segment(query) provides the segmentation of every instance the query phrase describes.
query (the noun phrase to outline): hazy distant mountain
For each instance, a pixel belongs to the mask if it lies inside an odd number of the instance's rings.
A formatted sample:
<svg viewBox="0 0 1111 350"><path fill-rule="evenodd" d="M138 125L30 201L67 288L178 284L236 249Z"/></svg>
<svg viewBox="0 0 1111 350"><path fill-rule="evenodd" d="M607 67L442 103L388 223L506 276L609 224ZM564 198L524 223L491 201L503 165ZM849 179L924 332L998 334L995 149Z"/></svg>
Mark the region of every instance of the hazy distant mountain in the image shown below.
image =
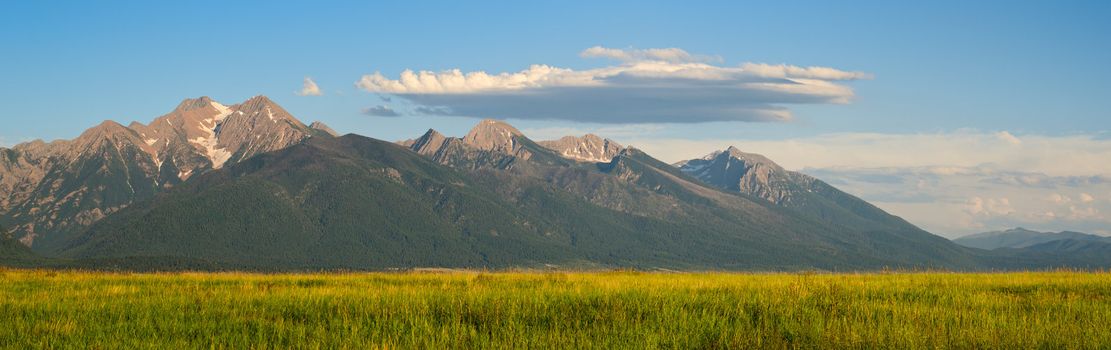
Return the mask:
<svg viewBox="0 0 1111 350"><path fill-rule="evenodd" d="M1076 232L1038 232L1019 228L1009 230L981 233L958 238L953 242L987 250L977 254L982 255L981 261L990 266L999 266L1008 268L1041 269L1062 267L1077 268L1106 268L1111 265L1111 238Z"/></svg>
<svg viewBox="0 0 1111 350"><path fill-rule="evenodd" d="M1096 242L1111 243L1111 237L1107 237L1077 232L1064 231L1055 233L1051 232L1041 232L1029 230L1022 228L1009 229L1009 230L978 233L954 239L953 242L964 246L990 250L1002 248L1024 248L1038 246L1035 250L1044 251L1052 247L1074 249L1080 246L1084 246L1083 242ZM1049 245L1042 245L1051 242L1057 242Z"/></svg>
<svg viewBox="0 0 1111 350"><path fill-rule="evenodd" d="M0 223L5 223L21 242L37 250L56 242L137 201L152 198L156 193L185 181L198 174L246 159L258 154L281 149L300 142L319 132L304 125L266 97L258 96L239 104L226 106L205 97L185 100L169 113L153 120L150 124L132 123L126 127L109 120L88 130L75 139L49 142L37 141L20 144L8 149L0 148Z"/></svg>

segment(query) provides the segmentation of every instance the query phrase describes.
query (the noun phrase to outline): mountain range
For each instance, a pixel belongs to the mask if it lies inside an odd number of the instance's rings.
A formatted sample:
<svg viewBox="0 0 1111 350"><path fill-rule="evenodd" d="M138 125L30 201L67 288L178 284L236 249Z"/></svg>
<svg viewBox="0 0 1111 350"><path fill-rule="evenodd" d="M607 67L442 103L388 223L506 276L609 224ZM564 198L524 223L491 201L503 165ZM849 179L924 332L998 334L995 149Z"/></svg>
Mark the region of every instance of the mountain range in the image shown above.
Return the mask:
<svg viewBox="0 0 1111 350"><path fill-rule="evenodd" d="M181 183L198 174L263 153L286 148L320 132L306 126L266 97L258 96L239 104L226 106L205 97L185 100L169 113L154 119L150 124L132 123L128 127L109 120L87 130L75 139L49 142L35 141L0 150L0 221L18 233L20 242L35 248L50 246L135 202L152 198L157 193Z"/></svg>
<svg viewBox="0 0 1111 350"><path fill-rule="evenodd" d="M106 122L69 141L31 142L0 150L0 224L6 225L1 261L32 261L46 266L282 270L317 269L379 269L425 267L492 268L599 268L773 270L867 270L883 268L939 268L967 270L1023 266L1021 255L964 247L932 234L813 177L783 169L769 159L732 148L676 164L666 164L644 152L595 135L571 136L549 141L533 141L505 121L482 120L463 137L448 137L433 129L410 141L388 142L351 134L340 136L322 123L303 124L268 98L260 96L227 107L208 98L189 99L148 125ZM1039 266L1057 266L1056 262L1039 258Z"/></svg>
<svg viewBox="0 0 1111 350"><path fill-rule="evenodd" d="M1086 242L1101 242L1111 244L1111 237L1107 237L1084 233L1068 231L1056 232L1041 232L1025 229L1021 227L1007 230L987 232L964 236L953 240L957 244L969 247L991 250L1000 249L1019 249L1028 248L1056 241L1062 241L1071 244Z"/></svg>
<svg viewBox="0 0 1111 350"><path fill-rule="evenodd" d="M1088 268L1100 268L1111 266L1111 237L1107 237L1072 231L1052 232L1041 232L1019 228L974 234L954 239L955 243L974 248L989 250L983 255L988 263L1007 261L1004 265L1013 268L1038 268L1046 266L1062 266Z"/></svg>

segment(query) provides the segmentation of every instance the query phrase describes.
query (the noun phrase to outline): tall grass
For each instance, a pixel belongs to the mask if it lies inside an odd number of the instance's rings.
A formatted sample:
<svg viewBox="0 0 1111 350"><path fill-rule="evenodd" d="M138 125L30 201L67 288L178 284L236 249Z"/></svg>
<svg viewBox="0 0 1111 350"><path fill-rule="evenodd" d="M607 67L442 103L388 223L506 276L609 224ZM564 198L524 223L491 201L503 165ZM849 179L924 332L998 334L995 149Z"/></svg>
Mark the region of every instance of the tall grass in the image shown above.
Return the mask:
<svg viewBox="0 0 1111 350"><path fill-rule="evenodd" d="M264 275L232 273L133 274L0 270L0 348L684 348L1111 348L1111 274L1066 272L987 274L916 273L897 274L811 274L489 273L476 272Z"/></svg>

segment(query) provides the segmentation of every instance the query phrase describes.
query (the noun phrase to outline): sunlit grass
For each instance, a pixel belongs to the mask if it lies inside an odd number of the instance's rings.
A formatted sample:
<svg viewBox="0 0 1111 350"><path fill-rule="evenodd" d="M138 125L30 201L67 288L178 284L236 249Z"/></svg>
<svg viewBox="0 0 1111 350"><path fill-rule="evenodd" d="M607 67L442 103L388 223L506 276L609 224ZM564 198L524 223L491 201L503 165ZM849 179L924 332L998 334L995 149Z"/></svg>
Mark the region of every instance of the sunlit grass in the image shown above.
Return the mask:
<svg viewBox="0 0 1111 350"><path fill-rule="evenodd" d="M1107 348L1111 344L1111 274L1072 272L984 274L918 273L871 274L577 273L483 273L475 272L264 275L237 273L121 274L82 272L0 270L0 346L12 348L278 348L301 347L344 348L490 348L752 348L818 347L823 348Z"/></svg>

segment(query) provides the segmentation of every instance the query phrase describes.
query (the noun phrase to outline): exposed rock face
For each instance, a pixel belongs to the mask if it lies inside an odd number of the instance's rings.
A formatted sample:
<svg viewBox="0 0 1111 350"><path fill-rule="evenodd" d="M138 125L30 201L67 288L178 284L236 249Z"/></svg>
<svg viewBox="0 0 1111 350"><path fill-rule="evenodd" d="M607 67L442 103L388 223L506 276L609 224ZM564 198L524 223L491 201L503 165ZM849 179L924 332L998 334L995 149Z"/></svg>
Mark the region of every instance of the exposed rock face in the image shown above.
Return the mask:
<svg viewBox="0 0 1111 350"><path fill-rule="evenodd" d="M162 189L170 187L200 173L248 158L257 154L284 148L301 142L311 135L310 129L265 96L256 96L240 104L225 106L207 97L184 100L172 111L145 125L135 122L126 127L109 120L87 130L75 139L50 142L33 141L0 151L0 222L5 223L20 241L34 248L39 241L49 241L90 224L138 200L149 198Z"/></svg>
<svg viewBox="0 0 1111 350"><path fill-rule="evenodd" d="M462 138L462 142L470 146L481 150L498 152L508 154L518 155L525 159L530 157L531 153L524 149L519 141L525 135L512 126L504 122L491 119L484 119L477 125L466 135Z"/></svg>
<svg viewBox="0 0 1111 350"><path fill-rule="evenodd" d="M792 193L792 182L798 181L804 183L812 181L809 176L785 170L777 164L762 155L745 153L731 146L725 150L715 152L701 158L681 162L676 164L682 171L716 187L752 195L777 204L790 200Z"/></svg>
<svg viewBox="0 0 1111 350"><path fill-rule="evenodd" d="M623 146L609 139L605 139L593 134L587 134L581 137L571 136L566 136L557 140L543 141L539 141L538 144L550 149L554 150L566 158L576 160L588 162L609 162L625 148Z"/></svg>
<svg viewBox="0 0 1111 350"><path fill-rule="evenodd" d="M323 122L315 121L309 125L310 128L324 133L337 138L339 134Z"/></svg>
<svg viewBox="0 0 1111 350"><path fill-rule="evenodd" d="M744 153L734 147L716 152L701 158L680 162L675 164L681 171L710 185L729 192L740 193L764 199L775 205L791 209L829 224L845 226L863 230L880 230L923 239L923 231L902 219L892 215L873 205L811 176L784 169L767 158L756 154Z"/></svg>
<svg viewBox="0 0 1111 350"><path fill-rule="evenodd" d="M293 117L285 110L264 96L257 96L237 105L225 106L206 97L185 100L172 112L156 119L148 125L134 123L129 127L139 133L152 156L159 165L168 164L178 171L177 176L180 181L206 168L218 169L228 162L235 162L262 153L287 147L300 142L310 135L309 128Z"/></svg>
<svg viewBox="0 0 1111 350"><path fill-rule="evenodd" d="M506 169L512 168L524 161L531 160L544 164L563 161L558 155L528 139L520 131L508 124L497 120L487 119L481 121L462 138L444 136L435 130L430 129L423 135L416 139L399 142L399 144L409 148L418 153L430 157L438 163L458 168L471 169L487 168Z"/></svg>
<svg viewBox="0 0 1111 350"><path fill-rule="evenodd" d="M408 143L407 146L416 152L423 155L430 156L434 155L443 148L445 143L450 139L433 129L429 129L426 133L419 138ZM454 140L458 139L452 138Z"/></svg>

